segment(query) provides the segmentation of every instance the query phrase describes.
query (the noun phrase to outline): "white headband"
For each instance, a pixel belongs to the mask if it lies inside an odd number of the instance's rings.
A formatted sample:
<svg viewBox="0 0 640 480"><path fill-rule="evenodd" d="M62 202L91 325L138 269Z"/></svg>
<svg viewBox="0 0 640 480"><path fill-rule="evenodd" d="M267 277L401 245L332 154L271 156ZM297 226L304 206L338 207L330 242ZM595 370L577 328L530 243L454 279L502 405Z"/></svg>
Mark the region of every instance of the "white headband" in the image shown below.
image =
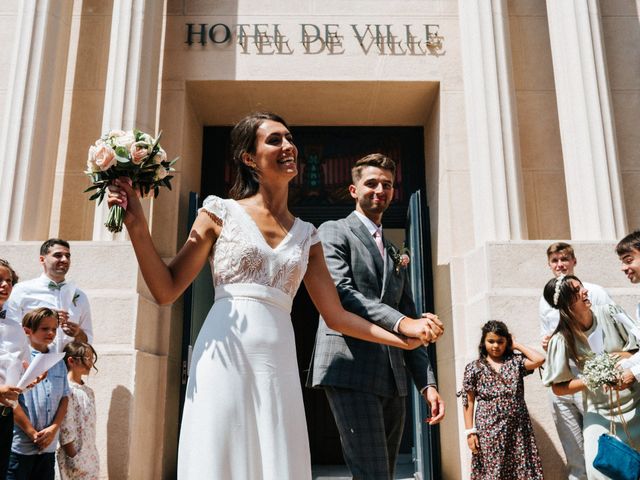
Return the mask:
<svg viewBox="0 0 640 480"><path fill-rule="evenodd" d="M556 280L555 289L553 299L553 303L555 307L557 307L560 293L560 289L563 279L564 281L565 275L563 274L559 276L558 276Z"/></svg>

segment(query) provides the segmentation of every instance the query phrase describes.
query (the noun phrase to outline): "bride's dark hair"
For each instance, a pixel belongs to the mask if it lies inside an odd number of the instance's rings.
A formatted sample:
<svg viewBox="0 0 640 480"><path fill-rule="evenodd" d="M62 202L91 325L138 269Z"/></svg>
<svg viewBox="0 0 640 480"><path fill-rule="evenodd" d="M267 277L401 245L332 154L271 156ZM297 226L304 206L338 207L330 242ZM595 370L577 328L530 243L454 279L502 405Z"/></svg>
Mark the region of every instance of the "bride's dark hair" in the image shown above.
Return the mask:
<svg viewBox="0 0 640 480"><path fill-rule="evenodd" d="M257 193L259 186L259 171L246 165L242 158L245 153L254 154L256 149L256 142L257 130L264 121L269 120L280 123L288 129L289 127L283 118L273 113L267 112L254 112L241 119L234 127L231 133L231 144L233 160L236 167L236 177L234 183L229 192L230 197L237 200L249 197Z"/></svg>
<svg viewBox="0 0 640 480"><path fill-rule="evenodd" d="M546 301L554 308L559 310L560 318L558 325L553 334L559 333L564 337L570 356L577 364L584 360L578 353L576 341L578 339L586 343L586 338L584 334L580 329L573 313L572 308L578 298L580 289L575 287L571 284L570 280L575 280L582 284L582 282L575 275L566 275L566 276L550 279L544 288L543 295Z"/></svg>

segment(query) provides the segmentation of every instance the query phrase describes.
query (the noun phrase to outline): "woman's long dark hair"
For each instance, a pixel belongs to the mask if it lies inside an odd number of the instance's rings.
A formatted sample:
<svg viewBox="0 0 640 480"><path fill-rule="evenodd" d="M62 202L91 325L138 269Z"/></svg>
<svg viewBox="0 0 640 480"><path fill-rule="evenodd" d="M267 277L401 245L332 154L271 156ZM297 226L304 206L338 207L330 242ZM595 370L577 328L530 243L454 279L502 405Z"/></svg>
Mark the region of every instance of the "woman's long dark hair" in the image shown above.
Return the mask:
<svg viewBox="0 0 640 480"><path fill-rule="evenodd" d="M569 351L569 355L577 364L584 360L578 353L576 341L578 338L586 341L586 337L578 325L578 322L573 313L572 308L578 297L579 290L570 284L570 280L577 280L582 286L582 282L575 275L567 275L561 277L553 278L546 284L543 291L543 295L546 301L554 308L559 309L560 319L558 325L553 334L560 333L564 338Z"/></svg>
<svg viewBox="0 0 640 480"><path fill-rule="evenodd" d="M237 200L249 197L257 193L259 186L259 172L254 168L249 167L243 160L244 153L254 154L256 150L256 142L257 130L264 121L269 120L283 124L288 129L289 127L283 118L273 113L267 112L256 112L248 115L239 121L234 127L231 133L231 143L233 160L236 167L236 177L234 183L229 192L230 197Z"/></svg>
<svg viewBox="0 0 640 480"><path fill-rule="evenodd" d="M485 344L486 337L490 332L506 339L506 346L504 354L505 357L511 355L513 351L513 341L507 326L504 322L495 320L490 320L483 325L482 330L482 336L478 347L481 360L487 358L488 354Z"/></svg>

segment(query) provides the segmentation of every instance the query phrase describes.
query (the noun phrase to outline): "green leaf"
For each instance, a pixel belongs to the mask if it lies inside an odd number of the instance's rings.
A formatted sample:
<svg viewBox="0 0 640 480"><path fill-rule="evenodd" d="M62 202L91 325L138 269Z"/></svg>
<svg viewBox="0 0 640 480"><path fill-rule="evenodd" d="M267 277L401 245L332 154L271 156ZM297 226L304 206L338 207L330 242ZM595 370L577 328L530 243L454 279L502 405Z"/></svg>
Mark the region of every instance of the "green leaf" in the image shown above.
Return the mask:
<svg viewBox="0 0 640 480"><path fill-rule="evenodd" d="M90 202L91 201L104 196L104 192L97 192L95 193L89 197Z"/></svg>

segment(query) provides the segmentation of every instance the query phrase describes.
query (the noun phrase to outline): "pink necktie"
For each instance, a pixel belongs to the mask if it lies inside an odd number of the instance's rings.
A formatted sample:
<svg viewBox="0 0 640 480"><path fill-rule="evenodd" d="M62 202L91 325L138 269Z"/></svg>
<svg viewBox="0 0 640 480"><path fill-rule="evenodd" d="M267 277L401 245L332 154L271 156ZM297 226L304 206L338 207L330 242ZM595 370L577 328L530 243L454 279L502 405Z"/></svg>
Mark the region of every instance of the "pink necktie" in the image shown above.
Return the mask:
<svg viewBox="0 0 640 480"><path fill-rule="evenodd" d="M385 255L384 254L384 247L380 229L379 229L374 232L374 236L375 242L377 246L381 256L384 260Z"/></svg>

